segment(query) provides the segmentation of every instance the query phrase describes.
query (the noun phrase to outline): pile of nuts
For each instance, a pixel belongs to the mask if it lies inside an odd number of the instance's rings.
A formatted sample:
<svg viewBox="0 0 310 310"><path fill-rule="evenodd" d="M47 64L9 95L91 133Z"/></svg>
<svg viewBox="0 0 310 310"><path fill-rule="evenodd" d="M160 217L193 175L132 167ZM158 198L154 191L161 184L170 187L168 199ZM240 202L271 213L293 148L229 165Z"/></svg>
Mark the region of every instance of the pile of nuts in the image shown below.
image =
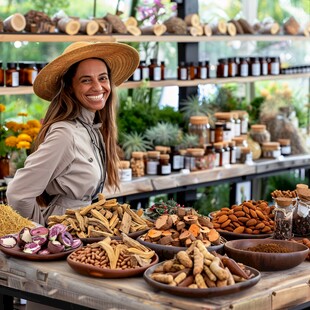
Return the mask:
<svg viewBox="0 0 310 310"><path fill-rule="evenodd" d="M214 228L240 234L244 233L247 234L271 234L274 229L274 216L273 212L274 206L268 206L268 202L261 200L255 201L253 200L243 201L240 205L234 205L230 208L222 208L213 215L212 221Z"/></svg>

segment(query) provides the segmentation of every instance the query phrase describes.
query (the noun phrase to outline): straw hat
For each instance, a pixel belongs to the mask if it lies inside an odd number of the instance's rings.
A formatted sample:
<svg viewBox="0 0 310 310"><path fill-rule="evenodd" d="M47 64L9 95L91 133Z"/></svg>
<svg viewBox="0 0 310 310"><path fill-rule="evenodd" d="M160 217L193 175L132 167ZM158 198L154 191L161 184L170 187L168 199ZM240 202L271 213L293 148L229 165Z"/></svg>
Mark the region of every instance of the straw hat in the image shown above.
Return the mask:
<svg viewBox="0 0 310 310"><path fill-rule="evenodd" d="M33 88L36 95L46 100L51 101L59 90L61 78L69 68L73 64L89 58L98 58L103 59L109 68L111 73L111 78L114 84L118 86L128 79L133 74L139 63L139 54L135 49L125 44L112 42L106 43L78 42L74 42L66 48L62 54L44 67L37 76L34 82Z"/></svg>

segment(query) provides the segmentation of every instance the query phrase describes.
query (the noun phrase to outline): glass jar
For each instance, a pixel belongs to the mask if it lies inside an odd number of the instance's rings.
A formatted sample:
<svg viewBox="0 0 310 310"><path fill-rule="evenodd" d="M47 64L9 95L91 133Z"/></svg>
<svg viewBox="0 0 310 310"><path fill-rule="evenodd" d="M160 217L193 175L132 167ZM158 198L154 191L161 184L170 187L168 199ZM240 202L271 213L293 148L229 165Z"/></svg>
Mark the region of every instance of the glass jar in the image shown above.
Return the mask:
<svg viewBox="0 0 310 310"><path fill-rule="evenodd" d="M229 159L230 164L235 164L236 162L236 142L234 141L229 141L230 153L230 161Z"/></svg>
<svg viewBox="0 0 310 310"><path fill-rule="evenodd" d="M196 68L193 62L189 62L191 63L188 63L187 67L188 73L188 80L194 80L196 77Z"/></svg>
<svg viewBox="0 0 310 310"><path fill-rule="evenodd" d="M279 198L275 198L275 208L273 212L274 212L274 226L273 239L286 240L288 240L292 238L293 219L293 212L294 208L293 204L293 200L292 198L282 197L277 197Z"/></svg>
<svg viewBox="0 0 310 310"><path fill-rule="evenodd" d="M247 135L248 131L248 127L249 117L248 112L243 110L234 110L230 111L233 113L237 113L238 117L240 121L240 135Z"/></svg>
<svg viewBox="0 0 310 310"><path fill-rule="evenodd" d="M222 59L218 59L217 72L217 77L220 78L224 78L228 77L228 59L224 58L220 58Z"/></svg>
<svg viewBox="0 0 310 310"><path fill-rule="evenodd" d="M256 124L251 126L249 134L250 138L261 145L264 143L269 142L270 142L270 134L268 130L266 129L266 125L262 124Z"/></svg>
<svg viewBox="0 0 310 310"><path fill-rule="evenodd" d="M201 79L204 80L208 78L208 68L209 62L204 61L200 61L198 62L197 73L197 79Z"/></svg>
<svg viewBox="0 0 310 310"><path fill-rule="evenodd" d="M166 78L166 68L164 60L163 62L162 60L160 64L161 72L161 80L165 80Z"/></svg>
<svg viewBox="0 0 310 310"><path fill-rule="evenodd" d="M231 130L231 140L234 136L234 131L235 121L233 117L233 113L229 112L217 112L213 114L216 119L216 122L220 122L226 125L225 126L225 127Z"/></svg>
<svg viewBox="0 0 310 310"><path fill-rule="evenodd" d="M147 65L145 60L144 60L140 61L141 76L142 80L146 80L150 78L149 69L149 67Z"/></svg>
<svg viewBox="0 0 310 310"><path fill-rule="evenodd" d="M140 63L138 67L136 69L133 74L129 79L131 81L141 81L142 77L141 62L140 60Z"/></svg>
<svg viewBox="0 0 310 310"><path fill-rule="evenodd" d="M205 163L204 153L204 149L200 148L194 148L190 150L192 151L191 152L192 158L194 164L192 167L191 171L194 171L201 170L205 169L206 164Z"/></svg>
<svg viewBox="0 0 310 310"><path fill-rule="evenodd" d="M214 143L215 152L216 156L215 161L215 167L222 167L223 165L223 155L224 151L223 144L222 142L218 142Z"/></svg>
<svg viewBox="0 0 310 310"><path fill-rule="evenodd" d="M248 147L241 147L240 150L240 163L248 164L252 164L253 160L251 149Z"/></svg>
<svg viewBox="0 0 310 310"><path fill-rule="evenodd" d="M222 154L222 166L229 166L230 164L230 150L229 143L230 142L226 141L221 142L223 143L223 148L224 152Z"/></svg>
<svg viewBox="0 0 310 310"><path fill-rule="evenodd" d="M130 166L132 170L132 176L137 177L141 177L145 175L145 166L143 157L144 153L142 152L132 152L131 156L130 165Z"/></svg>
<svg viewBox="0 0 310 310"><path fill-rule="evenodd" d="M215 123L214 135L214 139L210 140L211 143L213 140L213 143L221 142L223 141L224 129L224 123L218 122Z"/></svg>
<svg viewBox="0 0 310 310"><path fill-rule="evenodd" d="M281 151L281 155L286 156L292 155L291 154L291 144L290 139L278 139L278 141L280 144Z"/></svg>
<svg viewBox="0 0 310 310"><path fill-rule="evenodd" d="M263 158L278 159L281 155L280 143L278 142L266 142L262 144L262 156Z"/></svg>
<svg viewBox="0 0 310 310"><path fill-rule="evenodd" d="M247 138L246 136L239 136L241 137L237 137L233 138L234 143L235 141L236 147L236 161L239 162L240 162L241 154L241 148L244 147L248 147Z"/></svg>
<svg viewBox="0 0 310 310"><path fill-rule="evenodd" d="M280 57L270 57L269 60L268 67L268 71L270 75L279 75L280 73Z"/></svg>
<svg viewBox="0 0 310 310"><path fill-rule="evenodd" d="M160 175L167 175L171 174L171 165L169 160L170 158L169 154L160 154L159 163L159 165L157 167L157 174Z"/></svg>
<svg viewBox="0 0 310 310"><path fill-rule="evenodd" d="M147 166L146 173L149 175L156 175L157 173L157 167L159 164L160 152L158 151L148 151L147 154Z"/></svg>
<svg viewBox="0 0 310 310"><path fill-rule="evenodd" d="M205 163L206 169L213 169L215 167L215 163L216 157L214 146L211 144L210 144L206 146L205 153Z"/></svg>
<svg viewBox="0 0 310 310"><path fill-rule="evenodd" d="M209 134L210 136L210 127L207 116L191 116L189 122L189 133L198 137L198 142L199 146L204 148L210 141Z"/></svg>
<svg viewBox="0 0 310 310"><path fill-rule="evenodd" d="M261 67L259 59L259 57L250 57L250 61L249 70L251 76L260 76L261 74Z"/></svg>
<svg viewBox="0 0 310 310"><path fill-rule="evenodd" d="M294 235L299 236L306 236L310 235L310 189L308 188L296 188L298 200L293 213L293 231Z"/></svg>
<svg viewBox="0 0 310 310"><path fill-rule="evenodd" d="M7 68L5 71L5 76L6 86L9 87L15 87L19 86L19 71L15 62L10 62L8 63L7 64Z"/></svg>
<svg viewBox="0 0 310 310"><path fill-rule="evenodd" d="M249 64L246 57L240 57L239 62L238 68L239 76L242 77L248 77L249 75Z"/></svg>
<svg viewBox="0 0 310 310"><path fill-rule="evenodd" d="M172 147L170 158L171 167L172 171L179 171L184 168L184 156L186 152L185 150L179 150L178 147Z"/></svg>
<svg viewBox="0 0 310 310"><path fill-rule="evenodd" d="M178 80L187 80L188 78L188 71L184 61L182 61L179 63L178 70Z"/></svg>
<svg viewBox="0 0 310 310"><path fill-rule="evenodd" d="M228 60L228 77L235 77L237 74L237 63L236 65L235 58L233 57L229 57Z"/></svg>
<svg viewBox="0 0 310 310"><path fill-rule="evenodd" d="M268 75L268 63L266 59L266 57L259 57L259 59L261 67L261 75L264 76Z"/></svg>
<svg viewBox="0 0 310 310"><path fill-rule="evenodd" d="M25 85L29 86L33 85L35 78L37 77L38 71L36 67L35 63L29 62L31 63L24 63L23 74L22 73L23 85Z"/></svg>
<svg viewBox="0 0 310 310"><path fill-rule="evenodd" d="M184 168L189 170L191 171L195 170L195 159L192 153L193 148L188 148L187 147L186 152L184 156Z"/></svg>
<svg viewBox="0 0 310 310"><path fill-rule="evenodd" d="M130 167L130 161L120 161L119 170L119 177L121 182L131 181L132 179L132 169Z"/></svg>
<svg viewBox="0 0 310 310"><path fill-rule="evenodd" d="M241 135L241 120L239 118L239 114L235 112L231 112L232 114L233 120L234 118L233 135L232 137L237 137Z"/></svg>
<svg viewBox="0 0 310 310"><path fill-rule="evenodd" d="M151 81L160 81L161 79L161 67L159 66L156 58L154 58L150 60L149 71L149 76Z"/></svg>

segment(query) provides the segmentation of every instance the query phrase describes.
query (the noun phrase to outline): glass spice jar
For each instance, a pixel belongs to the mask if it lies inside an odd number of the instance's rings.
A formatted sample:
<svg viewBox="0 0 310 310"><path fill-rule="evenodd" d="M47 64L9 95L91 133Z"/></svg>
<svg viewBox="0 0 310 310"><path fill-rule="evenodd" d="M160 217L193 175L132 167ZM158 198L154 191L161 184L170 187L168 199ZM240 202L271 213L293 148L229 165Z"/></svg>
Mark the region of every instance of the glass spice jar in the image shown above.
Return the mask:
<svg viewBox="0 0 310 310"><path fill-rule="evenodd" d="M188 148L187 147L186 152L184 156L184 168L190 170L190 171L195 170L195 160L192 154L192 152L193 148Z"/></svg>
<svg viewBox="0 0 310 310"><path fill-rule="evenodd" d="M294 235L299 236L306 236L310 235L310 189L308 188L296 188L298 200L297 198L297 204L295 207L293 214L293 231Z"/></svg>
<svg viewBox="0 0 310 310"><path fill-rule="evenodd" d="M157 173L157 167L159 164L160 152L158 151L148 151L147 154L147 162L146 173L149 175L156 175Z"/></svg>
<svg viewBox="0 0 310 310"><path fill-rule="evenodd" d="M172 171L179 171L184 168L184 156L186 152L187 151L181 150L176 146L171 148L170 159L171 167Z"/></svg>
<svg viewBox="0 0 310 310"><path fill-rule="evenodd" d="M178 68L178 80L187 80L188 78L188 71L184 61L180 61Z"/></svg>
<svg viewBox="0 0 310 310"><path fill-rule="evenodd" d="M247 135L248 131L248 127L249 117L248 112L243 110L234 110L230 111L233 113L237 113L238 117L240 121L240 135Z"/></svg>
<svg viewBox="0 0 310 310"><path fill-rule="evenodd" d="M191 154L193 159L194 164L191 170L192 171L202 170L205 169L206 163L205 165L204 150L203 148L194 148L191 150Z"/></svg>
<svg viewBox="0 0 310 310"><path fill-rule="evenodd" d="M233 57L229 57L228 60L228 77L235 77L237 74L237 63L236 65L235 58Z"/></svg>
<svg viewBox="0 0 310 310"><path fill-rule="evenodd" d="M197 72L197 76L196 74L197 79L200 79L204 80L208 78L208 68L209 62L207 61L199 61L198 63Z"/></svg>
<svg viewBox="0 0 310 310"><path fill-rule="evenodd" d="M157 167L157 174L160 175L167 175L171 174L171 165L169 160L170 158L169 154L160 154L159 163L159 165Z"/></svg>
<svg viewBox="0 0 310 310"><path fill-rule="evenodd" d="M215 162L216 156L214 146L211 144L210 144L206 146L205 153L204 158L205 156L205 161L206 169L213 169L215 166Z"/></svg>
<svg viewBox="0 0 310 310"><path fill-rule="evenodd" d="M9 87L15 87L19 86L19 71L15 62L10 62L8 63L7 64L7 68L5 71L5 78L6 86Z"/></svg>
<svg viewBox="0 0 310 310"><path fill-rule="evenodd" d="M261 74L261 67L259 59L259 57L250 57L250 61L249 70L251 76L260 76Z"/></svg>
<svg viewBox="0 0 310 310"><path fill-rule="evenodd" d="M281 151L281 155L286 156L292 155L291 154L291 144L290 139L278 139L278 141L280 144Z"/></svg>
<svg viewBox="0 0 310 310"><path fill-rule="evenodd" d="M218 59L217 72L217 77L220 78L224 78L228 77L228 59L224 58L220 58L222 59Z"/></svg>
<svg viewBox="0 0 310 310"><path fill-rule="evenodd" d="M210 137L209 139L210 133L210 127L207 116L191 116L189 122L189 133L198 137L198 143L200 147L205 147L210 141Z"/></svg>
<svg viewBox="0 0 310 310"><path fill-rule="evenodd" d="M38 71L36 67L35 63L31 62L29 63L24 63L23 74L23 85L25 85L29 86L33 85L35 78L37 77Z"/></svg>
<svg viewBox="0 0 310 310"><path fill-rule="evenodd" d="M277 197L279 198L275 198L275 209L273 210L274 214L274 226L273 239L286 240L288 240L292 238L293 219L293 213L294 207L293 202L293 198L283 197Z"/></svg>
<svg viewBox="0 0 310 310"><path fill-rule="evenodd" d="M223 165L223 155L224 151L223 144L222 142L218 142L214 143L215 152L216 156L215 161L215 167L222 167Z"/></svg>
<svg viewBox="0 0 310 310"><path fill-rule="evenodd" d="M160 81L161 79L161 68L159 64L158 63L156 58L154 58L150 60L149 71L149 76L151 81Z"/></svg>
<svg viewBox="0 0 310 310"><path fill-rule="evenodd" d="M267 158L276 159L280 157L281 155L280 143L278 142L264 142L266 143L262 143L262 156L263 158Z"/></svg>
<svg viewBox="0 0 310 310"><path fill-rule="evenodd" d="M130 161L120 161L119 168L119 177L121 182L131 181L132 179L132 169L130 167Z"/></svg>
<svg viewBox="0 0 310 310"><path fill-rule="evenodd" d="M248 77L249 75L249 64L246 57L240 57L238 67L239 76L242 77Z"/></svg>
<svg viewBox="0 0 310 310"><path fill-rule="evenodd" d="M270 142L270 134L268 130L266 129L266 125L262 124L256 124L251 126L249 134L250 138L261 145L264 143L269 142Z"/></svg>
<svg viewBox="0 0 310 310"><path fill-rule="evenodd" d="M132 152L131 156L130 165L130 166L132 170L132 176L137 177L141 177L145 175L145 168L143 156L145 154L142 152Z"/></svg>
<svg viewBox="0 0 310 310"><path fill-rule="evenodd" d="M251 164L253 161L252 153L250 148L248 147L241 147L240 150L240 162L246 164Z"/></svg>
<svg viewBox="0 0 310 310"><path fill-rule="evenodd" d="M235 164L236 162L236 142L234 141L229 141L230 153L230 161L229 159L230 164Z"/></svg>
<svg viewBox="0 0 310 310"><path fill-rule="evenodd" d="M231 130L231 140L234 136L234 131L235 121L233 115L233 113L229 112L217 112L213 114L216 119L216 122L220 122L226 125L225 126L225 127Z"/></svg>
<svg viewBox="0 0 310 310"><path fill-rule="evenodd" d="M236 161L239 162L240 162L241 154L241 148L244 147L248 147L247 138L246 136L239 136L241 137L237 137L233 138L234 143L235 141L236 151Z"/></svg>
<svg viewBox="0 0 310 310"><path fill-rule="evenodd" d="M230 152L229 141L224 141L222 142L223 144L223 148L224 152L222 154L222 165L225 166L229 166L230 164Z"/></svg>

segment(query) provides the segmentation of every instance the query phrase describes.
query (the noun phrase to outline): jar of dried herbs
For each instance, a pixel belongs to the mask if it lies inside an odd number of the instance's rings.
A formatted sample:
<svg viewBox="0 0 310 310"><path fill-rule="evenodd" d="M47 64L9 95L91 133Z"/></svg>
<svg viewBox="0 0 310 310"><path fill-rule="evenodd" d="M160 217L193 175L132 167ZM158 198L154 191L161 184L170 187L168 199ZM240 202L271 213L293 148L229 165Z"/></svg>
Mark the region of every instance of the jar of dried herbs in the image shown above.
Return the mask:
<svg viewBox="0 0 310 310"><path fill-rule="evenodd" d="M299 187L296 189L297 193L297 204L294 210L293 217L293 233L296 235L301 236L305 236L310 235L310 189L308 188Z"/></svg>

